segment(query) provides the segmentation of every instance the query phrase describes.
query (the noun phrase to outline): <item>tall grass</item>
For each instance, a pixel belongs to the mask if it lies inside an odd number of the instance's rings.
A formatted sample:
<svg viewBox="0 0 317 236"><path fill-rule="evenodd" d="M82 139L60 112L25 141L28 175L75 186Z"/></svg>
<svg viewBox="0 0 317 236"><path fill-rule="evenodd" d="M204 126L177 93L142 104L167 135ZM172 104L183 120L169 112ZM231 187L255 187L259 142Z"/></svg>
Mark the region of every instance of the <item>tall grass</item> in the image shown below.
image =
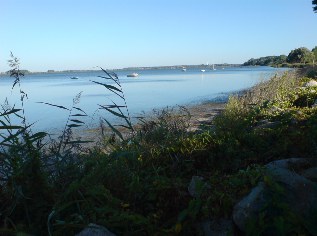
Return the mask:
<svg viewBox="0 0 317 236"><path fill-rule="evenodd" d="M112 125L107 119L103 118L103 119L115 134L123 141L124 137L120 131L118 130L117 126L124 128L128 130L133 134L134 134L134 129L131 122L131 118L122 87L120 81L118 77L115 73L110 73L105 70L101 68L101 70L107 75L105 76L97 76L101 78L102 78L106 81L108 80L114 82L114 85L109 84L105 82L102 83L97 81L91 81L94 83L102 86L109 91L115 95L120 98L123 103L124 104L117 104L113 101L111 100L112 104L108 105L103 105L97 104L99 105L99 109L104 110L105 110L115 116L115 117L123 119L124 123L116 126L117 125ZM126 112L125 112L121 109L125 109Z"/></svg>
<svg viewBox="0 0 317 236"><path fill-rule="evenodd" d="M47 134L44 132L33 133L31 128L32 124L28 124L24 108L24 102L28 95L21 88L20 80L23 75L19 69L19 60L11 54L11 60L9 61L11 68L10 75L14 80L12 89L18 86L20 97L20 108L2 106L3 111L0 114L0 129L6 131L0 134L2 139L0 144L1 148L0 157L1 155L1 170L0 170L2 182L1 187L2 187L1 202L3 203L1 215L2 224L3 228L0 230L4 233L16 232L20 231L19 222L24 222L24 227L26 227L35 234L42 232L45 228L45 219L41 216L49 210L52 203L52 198L50 194L50 187L48 183L46 175L43 171L42 152L43 145L42 140ZM17 117L21 120L21 124L11 124L11 116Z"/></svg>

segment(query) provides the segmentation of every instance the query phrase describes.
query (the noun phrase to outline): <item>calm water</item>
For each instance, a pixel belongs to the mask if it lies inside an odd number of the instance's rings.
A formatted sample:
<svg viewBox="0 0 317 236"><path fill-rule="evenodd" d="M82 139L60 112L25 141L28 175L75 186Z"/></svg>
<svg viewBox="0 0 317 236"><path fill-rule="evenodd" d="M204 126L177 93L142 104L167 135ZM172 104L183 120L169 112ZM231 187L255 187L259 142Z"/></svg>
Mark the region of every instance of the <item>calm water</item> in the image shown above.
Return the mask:
<svg viewBox="0 0 317 236"><path fill-rule="evenodd" d="M286 69L279 69L268 67L258 67L246 68L219 68L215 71L207 70L203 73L198 69L189 69L185 72L178 69L162 70L122 71L116 71L121 82L129 109L132 116L140 115L143 112L148 112L154 109L169 106L192 104L206 100L210 100L219 96L250 87L262 80L268 78L278 72ZM113 95L103 87L92 83L91 80L102 82L110 82L96 76L100 75L104 77L105 73L101 72L62 73L56 74L42 74L26 75L22 80L22 89L29 95L25 105L27 119L30 124L35 122L34 129L47 130L62 129L67 119L68 111L37 103L44 102L71 107L73 99L76 95L82 91L80 103L76 105L85 111L90 116L85 121L89 127L93 127L98 124L100 116L104 116L113 121L114 117L103 111L98 110L98 104L104 105L111 104L110 98L119 104L123 104ZM18 88L11 90L13 78L4 77L0 77L0 102L2 105L7 97L11 106L22 107L19 99ZM139 73L139 77L135 78L129 78L125 76L133 72ZM75 76L80 79L74 80L69 78Z"/></svg>

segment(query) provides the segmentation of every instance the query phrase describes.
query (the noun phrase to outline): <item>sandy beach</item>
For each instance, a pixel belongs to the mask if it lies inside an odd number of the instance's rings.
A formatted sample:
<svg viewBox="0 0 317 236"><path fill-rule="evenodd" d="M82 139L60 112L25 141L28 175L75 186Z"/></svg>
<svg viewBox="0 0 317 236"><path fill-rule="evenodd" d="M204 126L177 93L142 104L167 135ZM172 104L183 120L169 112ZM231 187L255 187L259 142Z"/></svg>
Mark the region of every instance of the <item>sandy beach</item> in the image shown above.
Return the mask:
<svg viewBox="0 0 317 236"><path fill-rule="evenodd" d="M200 104L186 107L191 115L190 124L190 128L188 130L193 131L197 130L200 125L210 125L211 122L214 117L222 112L225 107L226 103L224 102L218 103L210 102L207 102Z"/></svg>

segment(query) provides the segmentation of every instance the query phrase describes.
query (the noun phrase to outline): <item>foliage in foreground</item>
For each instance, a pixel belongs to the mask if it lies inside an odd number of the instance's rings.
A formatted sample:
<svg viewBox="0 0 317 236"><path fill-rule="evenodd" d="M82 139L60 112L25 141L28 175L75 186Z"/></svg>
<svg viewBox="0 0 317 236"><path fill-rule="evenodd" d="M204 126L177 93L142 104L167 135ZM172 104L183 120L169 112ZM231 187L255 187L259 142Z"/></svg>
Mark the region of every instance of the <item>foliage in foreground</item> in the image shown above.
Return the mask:
<svg viewBox="0 0 317 236"><path fill-rule="evenodd" d="M317 149L317 109L314 105L317 95L314 88L301 87L310 79L290 73L286 73L259 84L244 94L236 97L231 97L223 113L214 119L212 126L202 126L198 132L188 132L190 115L183 107L176 112L168 109L158 112L156 116L150 119L143 119L134 129L130 136L118 134L119 130L112 127L118 138L105 139L104 143L84 151L70 148L63 152L56 152L56 145L49 149L43 140L44 133L33 134L27 125L17 126L11 125L9 116L20 114L13 109L4 109L0 114L1 130L6 130L9 134L1 133L4 139L1 143L1 181L0 200L2 204L0 211L1 226L0 233L6 235L22 233L34 235L74 235L90 223L102 225L118 235L203 235L201 224L206 219L230 218L234 204L263 178L263 165L272 160L287 158L292 156L315 157ZM189 194L188 187L194 175L197 179L194 194ZM302 232L303 227L296 219L290 218L287 223L300 225L292 233ZM129 117L120 113L131 129ZM111 108L121 108L114 103Z"/></svg>

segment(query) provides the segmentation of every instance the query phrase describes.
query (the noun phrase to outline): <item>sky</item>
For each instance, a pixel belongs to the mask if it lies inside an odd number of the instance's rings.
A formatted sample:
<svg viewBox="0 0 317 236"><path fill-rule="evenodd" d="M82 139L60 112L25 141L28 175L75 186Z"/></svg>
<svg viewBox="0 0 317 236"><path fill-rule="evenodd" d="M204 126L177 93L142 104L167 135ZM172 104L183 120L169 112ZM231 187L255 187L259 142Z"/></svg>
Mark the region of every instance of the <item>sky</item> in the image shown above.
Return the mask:
<svg viewBox="0 0 317 236"><path fill-rule="evenodd" d="M317 45L317 14L313 12L311 0L181 0L48 0L0 0L0 72L9 70L8 62L11 52L20 60L21 64L20 68L35 71L78 69L94 69L98 66L109 69L139 66L185 65L192 64L242 63L251 58L273 55L287 54L292 50L299 47L306 47L310 50Z"/></svg>

